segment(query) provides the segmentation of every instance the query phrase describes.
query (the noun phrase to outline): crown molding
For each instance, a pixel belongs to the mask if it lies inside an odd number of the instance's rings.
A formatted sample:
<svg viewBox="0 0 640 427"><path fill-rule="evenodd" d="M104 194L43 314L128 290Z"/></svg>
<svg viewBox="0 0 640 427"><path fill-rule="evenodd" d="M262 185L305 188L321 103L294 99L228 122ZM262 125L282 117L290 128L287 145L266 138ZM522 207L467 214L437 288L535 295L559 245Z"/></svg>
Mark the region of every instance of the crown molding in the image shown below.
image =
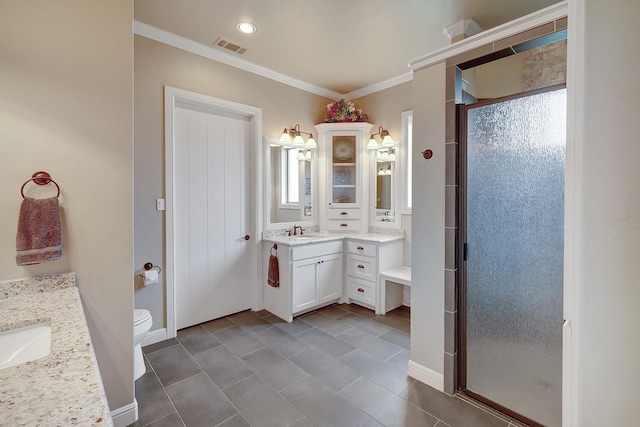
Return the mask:
<svg viewBox="0 0 640 427"><path fill-rule="evenodd" d="M258 75L323 97L337 100L345 96L338 93L260 66L254 64L250 62L218 50L212 47L197 42L139 21L134 21L134 34L139 35L188 52Z"/></svg>
<svg viewBox="0 0 640 427"><path fill-rule="evenodd" d="M484 31L473 36L469 37L424 56L412 60L408 65L412 71L416 71L444 61L448 58L513 35L568 15L568 1L566 0L507 23Z"/></svg>
<svg viewBox="0 0 640 427"><path fill-rule="evenodd" d="M347 99L357 99L401 84L407 82L412 81L413 76L411 72L406 73L362 88L361 88L346 94L342 96Z"/></svg>

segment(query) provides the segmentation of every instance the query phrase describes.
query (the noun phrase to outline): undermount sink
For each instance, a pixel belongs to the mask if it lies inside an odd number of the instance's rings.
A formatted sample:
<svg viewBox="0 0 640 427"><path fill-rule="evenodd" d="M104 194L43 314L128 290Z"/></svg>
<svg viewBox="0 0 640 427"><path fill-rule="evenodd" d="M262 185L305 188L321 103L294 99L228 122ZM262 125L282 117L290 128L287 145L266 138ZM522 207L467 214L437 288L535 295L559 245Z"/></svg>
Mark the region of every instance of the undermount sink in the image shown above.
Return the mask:
<svg viewBox="0 0 640 427"><path fill-rule="evenodd" d="M51 353L51 325L49 321L36 324L8 330L0 333L0 370L42 358Z"/></svg>

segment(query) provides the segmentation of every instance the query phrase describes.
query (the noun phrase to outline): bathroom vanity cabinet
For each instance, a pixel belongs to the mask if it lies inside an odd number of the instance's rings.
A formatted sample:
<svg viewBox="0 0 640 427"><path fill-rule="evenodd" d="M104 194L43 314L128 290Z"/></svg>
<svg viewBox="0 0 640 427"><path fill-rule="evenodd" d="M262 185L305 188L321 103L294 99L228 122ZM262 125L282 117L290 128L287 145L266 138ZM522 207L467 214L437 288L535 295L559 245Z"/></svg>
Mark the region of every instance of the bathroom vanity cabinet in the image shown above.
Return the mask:
<svg viewBox="0 0 640 427"><path fill-rule="evenodd" d="M380 301L379 292L379 277L381 272L402 265L402 240L396 240L384 242L376 242L360 239L356 236L350 236L345 240L346 260L346 294L349 301L375 310L379 313L378 305Z"/></svg>
<svg viewBox="0 0 640 427"><path fill-rule="evenodd" d="M402 266L402 236L365 233L366 234L328 235L322 237L294 236L277 237L263 241L263 263L264 267L262 283L264 309L289 322L295 316L338 301L358 304L382 313L379 281L381 272ZM275 253L274 244L278 246L277 253L279 264L280 287L274 288L267 283L270 254Z"/></svg>
<svg viewBox="0 0 640 427"><path fill-rule="evenodd" d="M274 244L270 242L263 242L263 264L265 268L263 275L263 300L265 309L286 321L292 321L294 316L302 313L340 300L343 296L344 271L343 262L343 239L339 239L291 246L279 244L277 252L279 268L280 286L276 288L267 284L269 259Z"/></svg>

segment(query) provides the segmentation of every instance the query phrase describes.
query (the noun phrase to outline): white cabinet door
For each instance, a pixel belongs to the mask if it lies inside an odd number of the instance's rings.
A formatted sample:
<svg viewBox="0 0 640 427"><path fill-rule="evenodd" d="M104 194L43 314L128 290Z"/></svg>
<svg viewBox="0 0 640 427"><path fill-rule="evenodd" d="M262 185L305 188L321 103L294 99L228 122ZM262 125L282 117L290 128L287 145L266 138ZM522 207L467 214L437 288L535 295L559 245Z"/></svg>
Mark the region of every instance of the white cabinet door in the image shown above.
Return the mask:
<svg viewBox="0 0 640 427"><path fill-rule="evenodd" d="M336 254L322 257L320 262L319 281L319 299L320 303L342 297L343 293L343 269L342 254Z"/></svg>
<svg viewBox="0 0 640 427"><path fill-rule="evenodd" d="M318 303L317 294L317 289L318 267L321 261L317 258L312 258L293 262L292 267L291 283L292 289L292 312L296 313L314 306Z"/></svg>

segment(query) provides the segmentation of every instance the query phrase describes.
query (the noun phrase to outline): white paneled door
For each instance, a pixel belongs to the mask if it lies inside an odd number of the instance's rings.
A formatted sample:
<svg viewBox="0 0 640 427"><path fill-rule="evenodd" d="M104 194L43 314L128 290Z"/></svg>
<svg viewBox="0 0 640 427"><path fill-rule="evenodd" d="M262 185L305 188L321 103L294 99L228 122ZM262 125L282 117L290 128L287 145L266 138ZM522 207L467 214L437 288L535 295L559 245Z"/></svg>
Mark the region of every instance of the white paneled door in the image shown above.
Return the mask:
<svg viewBox="0 0 640 427"><path fill-rule="evenodd" d="M251 134L251 123L248 117L183 105L175 107L174 124L174 236L176 328L180 329L251 308L253 300L252 275L256 267L252 263L250 236L250 208L249 173Z"/></svg>

